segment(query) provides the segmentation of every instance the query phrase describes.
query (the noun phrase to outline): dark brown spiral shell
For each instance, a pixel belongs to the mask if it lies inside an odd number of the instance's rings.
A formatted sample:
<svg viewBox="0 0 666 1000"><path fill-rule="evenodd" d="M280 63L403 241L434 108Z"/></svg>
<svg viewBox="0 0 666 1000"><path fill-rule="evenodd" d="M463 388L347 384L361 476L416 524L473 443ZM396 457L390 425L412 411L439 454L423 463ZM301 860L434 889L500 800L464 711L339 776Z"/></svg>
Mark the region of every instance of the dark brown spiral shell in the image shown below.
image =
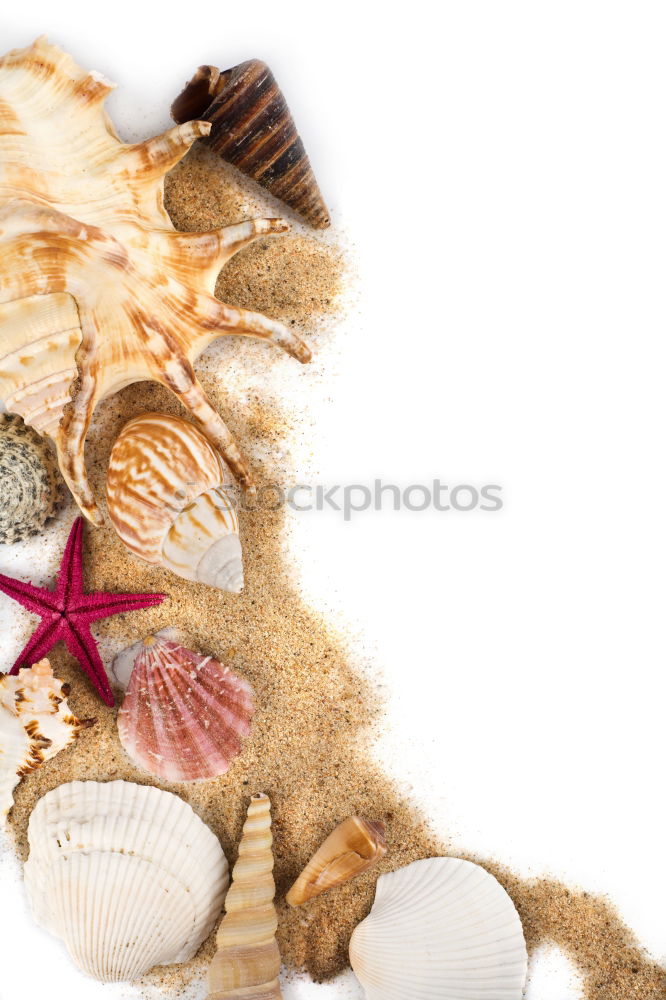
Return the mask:
<svg viewBox="0 0 666 1000"><path fill-rule="evenodd" d="M18 542L41 531L49 519L54 516L62 496L60 478L54 458L46 441L15 415L0 414L0 544Z"/></svg>
<svg viewBox="0 0 666 1000"><path fill-rule="evenodd" d="M252 178L300 214L316 228L326 228L330 223L329 213L316 181L308 158L285 99L269 67L259 60L250 60L223 72L212 66L201 66L172 105L172 116L178 124L193 120L208 120L212 125L211 135L203 140L217 152L221 158Z"/></svg>

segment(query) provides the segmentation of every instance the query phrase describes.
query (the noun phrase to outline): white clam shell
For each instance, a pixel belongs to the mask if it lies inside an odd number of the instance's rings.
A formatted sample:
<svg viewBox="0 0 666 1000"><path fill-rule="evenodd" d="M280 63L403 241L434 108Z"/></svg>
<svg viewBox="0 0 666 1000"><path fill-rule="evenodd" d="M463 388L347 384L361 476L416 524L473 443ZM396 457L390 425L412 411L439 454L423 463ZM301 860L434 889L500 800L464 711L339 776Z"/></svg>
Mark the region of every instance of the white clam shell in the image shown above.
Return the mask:
<svg viewBox="0 0 666 1000"><path fill-rule="evenodd" d="M167 791L122 781L108 782L73 782L60 786L40 799L31 816L28 831L30 855L25 867L26 887L36 921L64 940L73 958L82 969L99 979L124 981L142 975L155 964L170 964L189 960L214 927L229 881L228 864L216 837L185 802ZM97 933L86 936L85 929L91 922ZM99 880L108 888L94 888Z"/></svg>
<svg viewBox="0 0 666 1000"><path fill-rule="evenodd" d="M395 872L381 876L378 881L375 901L370 914L353 932L349 951L352 968L363 985L368 1000L521 1000L527 973L527 952L519 916L510 898L498 881L483 868L470 862L453 858L434 858L415 862Z"/></svg>

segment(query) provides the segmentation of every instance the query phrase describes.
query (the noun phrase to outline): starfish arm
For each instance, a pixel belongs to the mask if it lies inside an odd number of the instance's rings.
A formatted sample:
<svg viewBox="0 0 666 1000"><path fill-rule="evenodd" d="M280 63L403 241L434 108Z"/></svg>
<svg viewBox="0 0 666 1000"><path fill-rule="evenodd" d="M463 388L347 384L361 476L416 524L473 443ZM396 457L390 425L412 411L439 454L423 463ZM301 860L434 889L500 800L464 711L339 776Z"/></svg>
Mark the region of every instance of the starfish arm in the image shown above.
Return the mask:
<svg viewBox="0 0 666 1000"><path fill-rule="evenodd" d="M136 593L122 594L116 594L100 592L94 592L84 595L80 607L68 612L78 620L90 622L131 611L156 606L162 603L167 595L159 593L145 594Z"/></svg>
<svg viewBox="0 0 666 1000"><path fill-rule="evenodd" d="M30 667L44 657L53 647L60 637L58 633L57 624L43 620L37 628L29 641L16 659L9 673L16 675L21 667Z"/></svg>
<svg viewBox="0 0 666 1000"><path fill-rule="evenodd" d="M70 624L63 637L68 650L75 657L95 688L104 703L112 707L115 701L104 666L98 652L96 644L87 625L82 623L77 627Z"/></svg>
<svg viewBox="0 0 666 1000"><path fill-rule="evenodd" d="M83 595L83 552L82 548L84 519L79 516L73 522L67 541L58 573L55 590L55 594L60 603L60 608L65 609Z"/></svg>
<svg viewBox="0 0 666 1000"><path fill-rule="evenodd" d="M0 592L4 593L28 610L36 614L41 615L49 611L58 611L57 599L54 593L46 588L38 587L32 584L17 580L0 573Z"/></svg>

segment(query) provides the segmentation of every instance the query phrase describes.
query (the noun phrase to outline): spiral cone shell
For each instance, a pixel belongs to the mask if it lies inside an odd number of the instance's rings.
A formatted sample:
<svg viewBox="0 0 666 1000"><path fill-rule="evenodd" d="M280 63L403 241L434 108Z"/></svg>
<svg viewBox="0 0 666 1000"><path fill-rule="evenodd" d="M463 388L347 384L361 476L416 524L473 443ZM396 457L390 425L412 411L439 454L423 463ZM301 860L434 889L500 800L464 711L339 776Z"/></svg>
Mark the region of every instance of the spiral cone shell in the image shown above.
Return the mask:
<svg viewBox="0 0 666 1000"><path fill-rule="evenodd" d="M273 866L270 802L268 796L260 793L252 797L249 807L230 888L225 901L226 913L217 932L217 948L208 973L208 1000L281 1000L279 982L280 957L276 939L277 916L274 904L275 886L272 872Z"/></svg>
<svg viewBox="0 0 666 1000"><path fill-rule="evenodd" d="M130 420L122 430L112 449L107 480L107 499L109 515L120 538L131 552L151 563L161 565L184 578L237 593L243 588L242 558L237 515L231 487L231 476L225 464L206 438L194 425L180 418L157 413L147 413Z"/></svg>
<svg viewBox="0 0 666 1000"><path fill-rule="evenodd" d="M298 906L336 886L351 879L372 867L386 852L383 824L369 822L358 817L352 817L338 825L316 852L287 894L286 899L291 906Z"/></svg>
<svg viewBox="0 0 666 1000"><path fill-rule="evenodd" d="M0 61L0 398L29 425L55 441L61 471L84 515L96 523L103 521L87 478L83 446L98 401L139 380L153 380L173 391L219 450L242 485L250 486L253 478L242 454L196 378L193 363L204 348L220 335L243 334L275 343L302 362L310 360L309 348L287 327L260 314L227 306L212 295L218 273L231 256L258 237L286 232L288 226L281 218L245 221L208 233L177 233L163 205L163 177L211 127L208 122L189 122L145 142L126 144L119 139L102 105L113 86L98 73L83 71L71 57L42 38L28 48L8 52Z"/></svg>
<svg viewBox="0 0 666 1000"><path fill-rule="evenodd" d="M250 177L305 218L314 228L324 228L330 225L329 213L315 178L310 162L286 101L269 67L262 61L253 59L222 72L214 66L201 66L172 105L172 117L180 124L198 117L212 124L211 134L204 140L222 158Z"/></svg>
<svg viewBox="0 0 666 1000"><path fill-rule="evenodd" d="M13 804L13 791L22 778L53 758L76 739L83 729L93 725L95 720L79 720L71 714L67 701L68 687L54 676L48 659L44 659L31 667L20 669L17 675L0 675L0 827L4 824Z"/></svg>
<svg viewBox="0 0 666 1000"><path fill-rule="evenodd" d="M4 414L0 418L0 543L15 543L40 532L56 512L61 496L61 482L56 463L46 442L17 416Z"/></svg>
<svg viewBox="0 0 666 1000"><path fill-rule="evenodd" d="M352 967L363 986L367 1000L433 1000L440 997L455 1000L521 1000L527 973L527 952L519 916L509 896L497 880L479 865L455 858L433 858L419 861L379 878L374 904L368 917L357 926L352 935L349 952Z"/></svg>
<svg viewBox="0 0 666 1000"><path fill-rule="evenodd" d="M186 803L167 791L122 781L108 782L73 782L60 786L40 799L31 816L28 829L30 853L25 869L26 888L36 921L64 941L75 963L86 973L103 981L135 980L157 964L172 964L190 960L212 929L220 911L228 880L228 867L218 840Z"/></svg>
<svg viewBox="0 0 666 1000"><path fill-rule="evenodd" d="M120 654L120 663L124 663L126 652L134 662L126 694L118 716L118 732L122 744L134 762L156 776L173 781L190 781L211 778L226 772L241 749L241 737L248 735L254 708L252 689L243 678L211 657L194 652L171 638L174 630L166 629Z"/></svg>

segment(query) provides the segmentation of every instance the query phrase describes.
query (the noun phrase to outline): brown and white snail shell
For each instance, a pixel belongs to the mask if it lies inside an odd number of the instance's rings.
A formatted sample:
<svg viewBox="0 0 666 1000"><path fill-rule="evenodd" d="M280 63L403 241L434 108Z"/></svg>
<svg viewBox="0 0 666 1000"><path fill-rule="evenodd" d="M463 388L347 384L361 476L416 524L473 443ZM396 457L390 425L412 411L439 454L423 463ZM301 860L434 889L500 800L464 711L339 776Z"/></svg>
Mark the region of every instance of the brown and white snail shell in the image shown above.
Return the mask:
<svg viewBox="0 0 666 1000"><path fill-rule="evenodd" d="M109 515L119 536L129 550L150 563L161 565L184 578L236 593L243 588L242 554L231 477L226 465L207 439L194 425L180 418L158 413L147 413L130 420L122 430L112 449L107 480L107 499Z"/></svg>

